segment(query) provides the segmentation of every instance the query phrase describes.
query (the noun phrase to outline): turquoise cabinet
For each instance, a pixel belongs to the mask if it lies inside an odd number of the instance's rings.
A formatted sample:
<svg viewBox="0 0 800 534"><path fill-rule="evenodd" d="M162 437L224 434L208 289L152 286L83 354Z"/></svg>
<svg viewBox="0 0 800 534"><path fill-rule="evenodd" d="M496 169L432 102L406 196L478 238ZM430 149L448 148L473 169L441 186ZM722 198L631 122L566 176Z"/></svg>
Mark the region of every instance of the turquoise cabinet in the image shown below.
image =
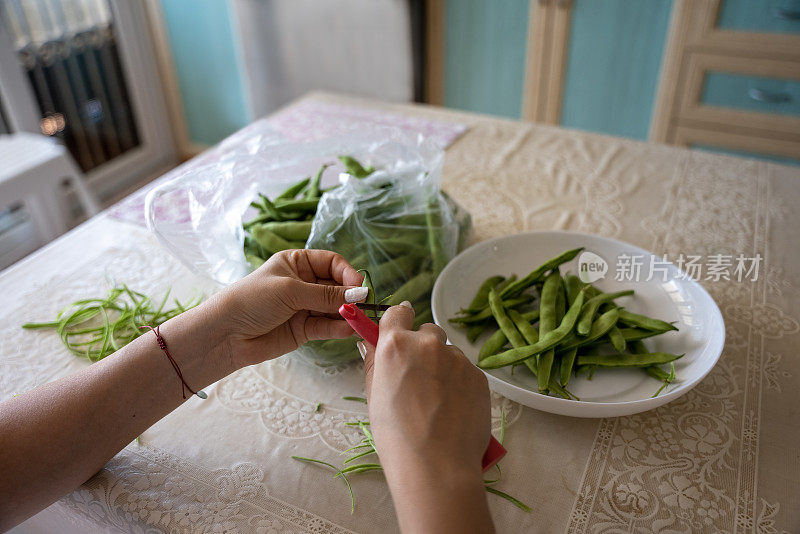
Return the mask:
<svg viewBox="0 0 800 534"><path fill-rule="evenodd" d="M509 0L447 0L445 11L445 79L444 102L446 106L496 115L558 123L567 127L637 139L679 144L714 144L712 133L736 130L738 139L718 137L721 147L763 150L770 138L781 142L779 146L766 151L795 161L795 135L787 118L800 116L800 82L797 68L800 57L800 42L793 34L800 33L800 0L695 0L679 3L672 0ZM757 128L750 128L745 115L733 111L764 113ZM749 39L734 32L758 32L758 45L748 50ZM680 24L671 30L675 36L667 50L667 36L674 13ZM660 80L665 57L669 79ZM692 115L689 108L707 114L702 118ZM659 86L664 86L663 99L657 102ZM525 89L526 73L533 87ZM535 30L529 42L530 22ZM722 114L710 107L731 111Z"/></svg>
<svg viewBox="0 0 800 534"><path fill-rule="evenodd" d="M576 0L573 5L562 108L562 124L569 127L641 139L647 138L652 108L657 88L662 57L672 2L668 0Z"/></svg>
<svg viewBox="0 0 800 534"><path fill-rule="evenodd" d="M800 0L724 0L717 21L717 25L720 29L753 32L780 33L800 33Z"/></svg>
<svg viewBox="0 0 800 534"><path fill-rule="evenodd" d="M573 4L562 104L562 125L610 134L646 139L658 80L665 38L670 16L672 0L575 0ZM524 84L530 0L448 0L445 12L445 106L519 119L521 115Z"/></svg>
<svg viewBox="0 0 800 534"><path fill-rule="evenodd" d="M701 102L708 105L766 113L796 115L800 115L800 81L741 75L721 72L709 72L706 77Z"/></svg>
<svg viewBox="0 0 800 534"><path fill-rule="evenodd" d="M520 118L525 70L525 62L530 0L503 0L499 2L488 0L451 0L446 3L444 32L445 36L444 95L446 106L465 110L498 115L513 118Z"/></svg>

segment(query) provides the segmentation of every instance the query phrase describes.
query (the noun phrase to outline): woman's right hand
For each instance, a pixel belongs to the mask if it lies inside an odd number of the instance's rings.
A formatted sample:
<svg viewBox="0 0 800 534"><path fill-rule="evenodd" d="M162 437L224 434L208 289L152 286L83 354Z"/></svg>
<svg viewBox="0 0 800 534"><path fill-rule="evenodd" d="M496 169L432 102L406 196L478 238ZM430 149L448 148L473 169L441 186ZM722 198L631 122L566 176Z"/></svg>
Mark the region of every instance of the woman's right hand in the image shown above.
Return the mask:
<svg viewBox="0 0 800 534"><path fill-rule="evenodd" d="M395 503L402 532L493 532L482 481L481 460L490 438L490 400L486 377L454 346L446 344L446 333L436 325L425 324L413 332L414 310L408 302L387 309L380 322L380 336L376 349L363 342L360 347L364 354L370 422L376 445Z"/></svg>

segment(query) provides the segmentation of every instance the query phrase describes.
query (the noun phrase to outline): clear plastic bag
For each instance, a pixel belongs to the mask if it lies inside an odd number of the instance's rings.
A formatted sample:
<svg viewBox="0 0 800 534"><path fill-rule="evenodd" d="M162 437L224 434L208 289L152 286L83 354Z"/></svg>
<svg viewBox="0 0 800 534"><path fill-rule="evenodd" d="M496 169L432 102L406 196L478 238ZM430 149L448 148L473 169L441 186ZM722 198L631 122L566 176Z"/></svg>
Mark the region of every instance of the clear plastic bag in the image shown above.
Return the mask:
<svg viewBox="0 0 800 534"><path fill-rule="evenodd" d="M183 174L151 191L146 202L146 218L149 227L166 247L193 271L227 285L250 272L243 251L244 234L241 220L249 218L249 204L259 191L270 197L303 177L313 173L322 163L337 163L324 174L322 186L327 188L341 181L340 186L322 195L306 247L338 251L358 269L369 269L378 300L390 295L389 304L409 300L414 304L419 322L430 321L430 292L438 272L457 252L465 241L470 224L469 216L438 189L445 152L418 136L383 128L374 128L349 135L307 143L276 144L273 140L261 148L250 143L251 150L235 150L233 154ZM359 357L355 347L355 338L308 343L298 350L304 356L320 364L339 364ZM366 178L358 179L343 173L344 169L336 158L341 155L349 155L378 169Z"/></svg>

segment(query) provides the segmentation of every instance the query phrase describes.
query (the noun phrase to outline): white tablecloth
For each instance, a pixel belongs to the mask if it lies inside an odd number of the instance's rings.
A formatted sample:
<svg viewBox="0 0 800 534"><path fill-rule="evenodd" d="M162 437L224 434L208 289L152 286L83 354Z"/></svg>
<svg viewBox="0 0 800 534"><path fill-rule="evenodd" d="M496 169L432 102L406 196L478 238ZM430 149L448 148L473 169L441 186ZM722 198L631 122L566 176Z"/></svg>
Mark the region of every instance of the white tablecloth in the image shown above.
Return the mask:
<svg viewBox="0 0 800 534"><path fill-rule="evenodd" d="M636 416L599 420L572 419L535 411L494 396L493 425L497 430L501 408L509 415L501 489L527 502L534 510L530 515L493 496L488 497L499 532L800 532L800 389L794 385L800 373L796 350L800 328L800 252L796 232L800 225L800 172L795 168L416 106L387 105L316 94L311 101L354 104L373 109L467 124L469 130L448 149L442 187L472 214L476 240L528 229L568 228L620 238L661 254L760 254L764 258L758 281L702 281L723 310L727 328L726 348L718 365L696 389L663 408ZM340 398L363 393L361 364L321 369L293 355L239 371L206 389L208 400L194 398L147 431L115 457L101 472L26 525L32 529L127 532L396 532L397 527L389 493L380 473L353 477L358 509L351 515L346 489L325 470L291 461L293 453L340 463L339 452L358 441L358 432L342 423L365 414L365 407ZM21 331L23 321L47 319L72 300L98 294L110 278L157 296L170 287L182 297L215 288L182 268L143 228L102 214L0 275L0 395L5 398L77 370L88 363L67 354L52 333Z"/></svg>

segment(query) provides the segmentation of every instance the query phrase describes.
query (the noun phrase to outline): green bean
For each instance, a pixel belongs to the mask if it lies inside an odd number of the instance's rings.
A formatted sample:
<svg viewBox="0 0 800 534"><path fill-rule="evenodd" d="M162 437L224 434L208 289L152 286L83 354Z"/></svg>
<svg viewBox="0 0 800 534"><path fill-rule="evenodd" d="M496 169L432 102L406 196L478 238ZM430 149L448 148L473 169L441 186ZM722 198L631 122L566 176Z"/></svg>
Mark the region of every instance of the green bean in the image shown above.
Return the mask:
<svg viewBox="0 0 800 534"><path fill-rule="evenodd" d="M616 324L620 312L615 308L599 316L597 320L593 323L589 333L585 336L579 336L573 333L564 337L559 346L559 350L564 351L576 347L580 347L588 344L598 339L604 335ZM576 298L576 303L579 301Z"/></svg>
<svg viewBox="0 0 800 534"><path fill-rule="evenodd" d="M420 230L426 228L427 224L425 214L414 213L399 216L392 219L387 219L386 222L394 226L413 227Z"/></svg>
<svg viewBox="0 0 800 534"><path fill-rule="evenodd" d="M527 319L517 311L512 309L508 311L508 316L512 321L528 345L536 343L539 339L539 335L536 329L531 323L531 319ZM534 313L537 319L540 311L534 311L528 315L533 317Z"/></svg>
<svg viewBox="0 0 800 534"><path fill-rule="evenodd" d="M564 388L558 384L558 383L552 376L548 385L548 391L552 392L563 398L570 400L580 400L580 399ZM531 359L525 361L526 365L533 375L538 378L537 375L537 370L535 364L531 363ZM512 375L513 373L513 365L512 367Z"/></svg>
<svg viewBox="0 0 800 534"><path fill-rule="evenodd" d="M310 177L308 177L290 186L275 198L276 201L286 199L293 199L308 185L310 181Z"/></svg>
<svg viewBox="0 0 800 534"><path fill-rule="evenodd" d="M444 247L442 231L442 222L439 207L435 200L431 199L427 204L426 209L426 218L428 241L431 256L433 263L433 271L435 275L439 274L447 263L448 257Z"/></svg>
<svg viewBox="0 0 800 534"><path fill-rule="evenodd" d="M503 348L507 342L507 338L502 330L498 329L495 333L490 336L479 351L478 360L481 361L487 357L495 354ZM539 315L539 310L522 313L521 318L525 321L535 321Z"/></svg>
<svg viewBox="0 0 800 534"><path fill-rule="evenodd" d="M480 362L488 357L496 354L504 347L507 342L507 338L502 330L499 329L492 334L482 346L478 355L478 361Z"/></svg>
<svg viewBox="0 0 800 534"><path fill-rule="evenodd" d="M474 343L477 338L485 331L488 326L488 320L487 322L470 325L467 330L466 334L467 338L470 343Z"/></svg>
<svg viewBox="0 0 800 534"><path fill-rule="evenodd" d="M245 258L248 263L251 267L252 270L255 270L265 263L265 260L258 256L252 254L246 253Z"/></svg>
<svg viewBox="0 0 800 534"><path fill-rule="evenodd" d="M663 332L659 331L634 328L620 328L620 332L623 336L626 342L635 341L644 339L662 334Z"/></svg>
<svg viewBox="0 0 800 534"><path fill-rule="evenodd" d="M285 220L284 215L279 212L275 205L271 202L269 198L259 192L260 203L261 210L277 221L281 221Z"/></svg>
<svg viewBox="0 0 800 534"><path fill-rule="evenodd" d="M523 336L528 345L538 342L539 335L535 327L528 321L523 318L519 313L514 310L509 310L509 316L517 328ZM523 362L536 377L538 372L537 365L533 358L529 358Z"/></svg>
<svg viewBox="0 0 800 534"><path fill-rule="evenodd" d="M468 308L478 308L482 309L488 302L489 291L505 280L505 277L497 275L490 277L483 282L473 299Z"/></svg>
<svg viewBox="0 0 800 534"><path fill-rule="evenodd" d="M559 288L557 293L556 306L556 320L558 324L564 317L566 311L567 305L566 295L563 278L560 278ZM558 272L557 270L553 272Z"/></svg>
<svg viewBox="0 0 800 534"><path fill-rule="evenodd" d="M585 295L585 299L591 299L604 293L589 283L584 285Z"/></svg>
<svg viewBox="0 0 800 534"><path fill-rule="evenodd" d="M370 264L370 256L369 252L365 251L360 253L356 256L351 256L353 260L349 260L350 264L354 267L359 268L364 268Z"/></svg>
<svg viewBox="0 0 800 534"><path fill-rule="evenodd" d="M411 255L404 255L394 259L388 260L378 265L372 270L373 278L380 281L382 287L387 288L392 286L397 279L404 278L414 272L419 265L419 259Z"/></svg>
<svg viewBox="0 0 800 534"><path fill-rule="evenodd" d="M647 367L672 362L684 356L684 354L679 355L662 352L652 352L654 353L636 354L584 355L578 356L577 360L579 365L594 365L602 367Z"/></svg>
<svg viewBox="0 0 800 534"><path fill-rule="evenodd" d="M488 356L482 361L479 362L479 367L486 369L493 369L519 363L531 357L544 352L556 346L572 329L577 318L583 299L582 293L576 300L576 304L568 311L558 328L544 335L541 334L541 318L540 321L540 334L539 341L533 344L511 349L501 353ZM598 337L604 333L604 330Z"/></svg>
<svg viewBox="0 0 800 534"><path fill-rule="evenodd" d="M380 247L391 255L396 256L407 254L411 254L420 257L428 257L430 254L429 248L425 245L413 242L403 238L388 238L380 240Z"/></svg>
<svg viewBox="0 0 800 534"><path fill-rule="evenodd" d="M571 305L576 297L577 297L577 293L582 289L584 285L582 281L576 276L571 274L567 274L564 278L568 304Z"/></svg>
<svg viewBox="0 0 800 534"><path fill-rule="evenodd" d="M656 366L646 367L643 370L652 377L663 382L661 386L654 394L652 398L656 397L670 384L675 380L675 371L674 362L670 362L670 372L668 373Z"/></svg>
<svg viewBox="0 0 800 534"><path fill-rule="evenodd" d="M516 281L518 279L517 278L516 274L511 274L510 276L501 282L496 286L496 291L498 291L498 293L502 292L508 285Z"/></svg>
<svg viewBox="0 0 800 534"><path fill-rule="evenodd" d="M424 271L411 278L404 284L392 295L387 299L386 304L393 305L397 305L404 301L408 301L412 302L422 296L431 289L435 280L434 274L428 271Z"/></svg>
<svg viewBox="0 0 800 534"><path fill-rule="evenodd" d="M576 257L579 252L583 250L583 247L571 250L563 253L556 257L549 260L531 272L523 278L518 280L504 289L500 296L504 299L517 295L521 293L536 282L541 280L545 273L556 268L560 265L569 261Z"/></svg>
<svg viewBox="0 0 800 534"><path fill-rule="evenodd" d="M464 315L471 315L479 313L484 310L488 304L488 300L484 298L478 301L477 298L481 291L480 289L472 303L466 308L459 309L459 314ZM509 284L514 282L517 277L513 274L507 278L501 277L493 277L489 279L500 278L503 280L493 286L498 293L501 293L504 288ZM488 290L486 290L486 297L488 297Z"/></svg>
<svg viewBox="0 0 800 534"><path fill-rule="evenodd" d="M339 156L338 158L342 163L345 166L346 172L356 178L361 179L366 177L375 172L375 168L371 166L363 167L361 163L354 158L349 156Z"/></svg>
<svg viewBox="0 0 800 534"><path fill-rule="evenodd" d="M588 300L584 306L579 320L577 326L577 332L581 335L587 335L591 328L594 317L600 305L606 302L612 301L617 298L625 296L633 295L635 291L629 290L612 293L603 293Z"/></svg>
<svg viewBox="0 0 800 534"><path fill-rule="evenodd" d="M314 178L309 184L307 189L302 198L309 199L317 199L321 196L320 187L321 179L323 174L326 169L333 164L328 163L322 165L318 171Z"/></svg>
<svg viewBox="0 0 800 534"><path fill-rule="evenodd" d="M282 222L272 222L262 223L261 226L278 236L286 240L301 241L305 242L309 237L311 230L313 221L284 221Z"/></svg>
<svg viewBox="0 0 800 534"><path fill-rule="evenodd" d="M555 329L558 321L557 314L557 305L558 295L562 282L559 272L555 271L546 278L541 292L539 328L539 335L543 336Z"/></svg>
<svg viewBox="0 0 800 534"><path fill-rule="evenodd" d="M671 374L656 366L647 367L643 368L646 373L652 377L660 381L665 381L669 379L670 375Z"/></svg>
<svg viewBox="0 0 800 534"><path fill-rule="evenodd" d="M244 229L247 230L254 225L263 223L273 221L273 217L268 213L260 212L257 216L250 220L242 223ZM260 210L260 204L259 207Z"/></svg>
<svg viewBox="0 0 800 534"><path fill-rule="evenodd" d="M488 307L481 312L465 317L457 317L449 320L451 323L465 325L481 322L486 319L492 316L491 309ZM528 295L523 295L518 297L513 298L503 301L504 307L508 309L517 307L531 302L535 297Z"/></svg>
<svg viewBox="0 0 800 534"><path fill-rule="evenodd" d="M608 332L608 336L613 346L617 351L621 353L625 352L626 348L626 341L619 328L615 324Z"/></svg>
<svg viewBox="0 0 800 534"><path fill-rule="evenodd" d="M576 346L571 349L569 349L561 355L560 372L560 384L564 387L566 387L571 376L578 349Z"/></svg>
<svg viewBox="0 0 800 534"><path fill-rule="evenodd" d="M563 282L556 268L545 280L542 289L540 307L540 321L539 332L540 336L545 336L555 329L558 321L559 305L559 297L563 292L562 286ZM546 390L550 380L550 376L554 359L554 350L550 349L538 356L536 361L538 385L540 391Z"/></svg>
<svg viewBox="0 0 800 534"><path fill-rule="evenodd" d="M275 208L281 218L280 220L284 220L289 217L288 213L294 211L315 213L320 199L315 198L313 199L281 200L274 203Z"/></svg>
<svg viewBox="0 0 800 534"><path fill-rule="evenodd" d="M371 275L369 271L365 269L360 269L356 272L363 272L363 278L361 286L368 288L368 293L366 298L364 301L365 304L376 305L376 300L374 287ZM374 319L377 319L377 308L373 308L372 311Z"/></svg>
<svg viewBox="0 0 800 534"><path fill-rule="evenodd" d="M674 325L664 321L633 313L626 310L621 310L619 319L621 323L630 326L638 327L650 330L664 332L672 330L679 330Z"/></svg>
<svg viewBox="0 0 800 534"><path fill-rule="evenodd" d="M269 253L273 254L285 250L295 248L292 243L278 236L266 228L260 226L252 227L251 234L254 240Z"/></svg>
<svg viewBox="0 0 800 534"><path fill-rule="evenodd" d="M525 346L526 344L522 336L512 321L507 315L502 302L498 294L492 288L487 296L491 311L499 327L504 333L506 337L511 343L515 347Z"/></svg>

